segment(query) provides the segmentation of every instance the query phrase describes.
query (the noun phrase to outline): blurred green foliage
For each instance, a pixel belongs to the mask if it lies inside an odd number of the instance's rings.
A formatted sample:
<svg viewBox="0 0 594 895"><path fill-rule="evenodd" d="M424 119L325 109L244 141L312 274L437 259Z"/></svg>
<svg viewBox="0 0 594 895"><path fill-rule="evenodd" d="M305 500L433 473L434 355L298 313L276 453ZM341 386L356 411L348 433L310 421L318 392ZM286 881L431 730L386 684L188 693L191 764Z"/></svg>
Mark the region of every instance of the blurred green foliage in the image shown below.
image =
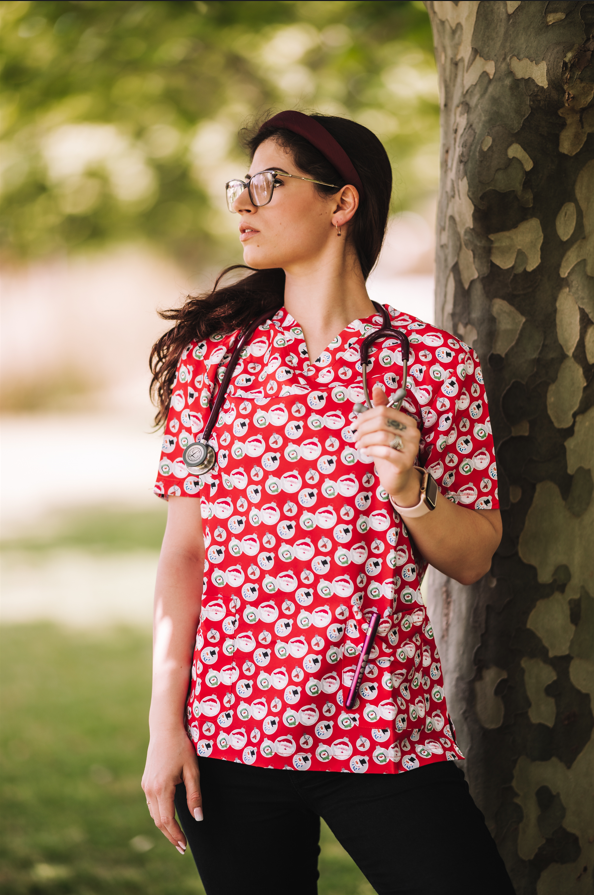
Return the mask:
<svg viewBox="0 0 594 895"><path fill-rule="evenodd" d="M150 634L125 629L99 633L61 630L48 625L5 626L0 632L0 667L3 723L0 729L1 810L0 815L0 889L4 895L198 895L204 892L190 854L181 857L152 824L140 786L148 738L146 718L150 683ZM373 889L323 824L319 895L372 895Z"/></svg>
<svg viewBox="0 0 594 895"><path fill-rule="evenodd" d="M166 522L166 501L154 500L155 507L149 511L125 508L87 507L81 510L53 514L51 523L44 519L43 525L31 525L27 534L16 538L5 538L0 541L0 551L29 551L35 553L46 553L53 550L76 549L94 553L125 552L140 550L160 550Z"/></svg>
<svg viewBox="0 0 594 895"><path fill-rule="evenodd" d="M65 249L144 237L185 260L205 259L235 232L236 223L225 210L222 186L229 177L245 174L245 161L236 138L238 128L270 109L294 108L348 116L370 127L384 142L396 167L396 210L414 204L436 189L438 177L438 95L429 19L422 3L367 0L320 2L233 2L194 2L130 0L13 0L0 3L0 249L7 258L37 257Z"/></svg>

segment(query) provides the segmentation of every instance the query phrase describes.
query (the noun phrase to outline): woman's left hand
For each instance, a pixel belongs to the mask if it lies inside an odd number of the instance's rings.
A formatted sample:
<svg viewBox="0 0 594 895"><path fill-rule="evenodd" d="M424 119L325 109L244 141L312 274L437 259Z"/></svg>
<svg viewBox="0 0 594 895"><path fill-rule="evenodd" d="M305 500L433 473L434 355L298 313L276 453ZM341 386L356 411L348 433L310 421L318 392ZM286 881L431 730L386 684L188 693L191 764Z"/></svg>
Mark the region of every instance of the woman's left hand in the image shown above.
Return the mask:
<svg viewBox="0 0 594 895"><path fill-rule="evenodd" d="M466 585L476 581L489 570L492 556L501 540L501 518L498 510L473 510L450 502L438 492L435 511L418 518L406 516L404 520L420 554L432 565L444 574ZM414 507L420 500L421 474L414 469L420 441L420 432L414 419L402 412L387 407L387 397L381 388L375 387L373 391L373 408L359 415L352 427L358 436L355 446L373 459L382 485L399 507ZM402 443L401 451L391 445L399 435Z"/></svg>
<svg viewBox="0 0 594 895"><path fill-rule="evenodd" d="M415 420L403 412L387 406L388 399L384 391L375 385L372 396L374 407L361 414L352 426L357 436L355 447L364 451L368 456L373 458L382 485L400 506L413 506L418 503L420 490L420 474L413 469L417 457L420 439L420 433Z"/></svg>

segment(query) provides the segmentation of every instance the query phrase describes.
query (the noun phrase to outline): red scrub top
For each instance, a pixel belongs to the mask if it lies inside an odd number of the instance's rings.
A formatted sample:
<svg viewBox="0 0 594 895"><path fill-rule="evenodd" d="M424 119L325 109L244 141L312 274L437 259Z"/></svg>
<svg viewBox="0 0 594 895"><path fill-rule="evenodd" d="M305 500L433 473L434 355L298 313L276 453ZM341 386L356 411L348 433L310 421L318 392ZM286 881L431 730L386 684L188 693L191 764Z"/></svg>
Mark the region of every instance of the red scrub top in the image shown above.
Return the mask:
<svg viewBox="0 0 594 895"><path fill-rule="evenodd" d="M353 404L363 399L360 348L363 338L383 323L377 311L348 325L312 363L299 325L283 307L254 333L233 375L211 442L217 451L217 466L201 478L186 469L181 453L205 429L215 385L222 377L239 332L191 343L181 357L172 396L155 490L159 496L182 495L201 499L206 556L201 614L193 659L186 725L198 755L265 767L394 774L437 761L462 758L447 708L439 656L420 586L426 566L382 486L371 458L354 449ZM497 509L497 471L483 379L477 355L462 341L417 319L387 307L394 327L403 330L411 342L407 393L401 409L415 419L421 432L418 464L428 468L445 497L470 509ZM402 383L402 359L397 341L386 338L372 348L368 370L369 394L378 382L390 397ZM344 706L372 608L381 610L381 622L356 705L349 711Z"/></svg>

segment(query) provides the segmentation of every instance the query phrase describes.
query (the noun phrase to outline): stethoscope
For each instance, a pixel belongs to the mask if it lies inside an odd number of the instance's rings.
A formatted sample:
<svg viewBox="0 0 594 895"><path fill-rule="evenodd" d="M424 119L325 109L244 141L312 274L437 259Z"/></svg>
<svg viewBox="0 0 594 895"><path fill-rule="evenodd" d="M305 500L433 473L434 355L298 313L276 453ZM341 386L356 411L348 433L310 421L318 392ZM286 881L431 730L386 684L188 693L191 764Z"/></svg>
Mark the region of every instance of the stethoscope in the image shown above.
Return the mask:
<svg viewBox="0 0 594 895"><path fill-rule="evenodd" d="M241 335L231 357L204 430L199 440L186 448L183 454L183 461L190 470L200 475L205 474L211 470L216 461L216 450L208 442L219 415L228 386L243 349L259 325L270 318L269 310L250 324ZM358 414L372 408L367 385L367 371L370 347L381 338L395 338L400 344L403 365L402 386L398 389L388 405L399 410L406 395L406 388L409 354L409 342L404 333L393 328L386 308L373 300L376 310L382 314L383 324L381 329L373 332L362 341L360 352L365 403L357 402L353 409ZM374 608L368 620L367 632L345 703L346 709L352 709L356 704L358 691L368 663L381 618L380 612Z"/></svg>
<svg viewBox="0 0 594 895"><path fill-rule="evenodd" d="M216 453L209 440L219 415L232 376L244 347L258 327L270 318L269 310L250 324L242 333L233 352L217 394L205 428L199 440L189 445L183 452L183 461L187 468L199 475L204 475L212 469L216 461ZM373 407L368 391L367 380L367 371L370 347L381 338L395 338L400 344L403 365L402 386L398 389L388 405L399 410L406 395L409 352L409 341L404 333L393 328L388 313L383 305L373 301L374 308L382 314L383 322L382 328L371 333L362 342L360 352L365 403L357 402L354 406L355 413L359 414Z"/></svg>

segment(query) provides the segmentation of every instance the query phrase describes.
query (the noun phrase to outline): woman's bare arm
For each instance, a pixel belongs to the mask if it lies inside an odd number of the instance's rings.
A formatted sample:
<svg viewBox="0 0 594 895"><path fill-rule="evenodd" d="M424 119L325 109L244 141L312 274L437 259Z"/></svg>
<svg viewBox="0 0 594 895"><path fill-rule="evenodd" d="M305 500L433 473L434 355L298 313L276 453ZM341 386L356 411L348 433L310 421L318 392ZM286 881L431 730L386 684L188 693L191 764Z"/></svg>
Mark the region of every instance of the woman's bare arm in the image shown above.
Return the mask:
<svg viewBox="0 0 594 895"><path fill-rule="evenodd" d="M500 510L474 510L454 504L438 493L435 510L419 518L405 518L404 522L418 549L427 562L446 575L466 585L474 583L489 571L492 557L500 542L502 533ZM419 496L420 474L412 471L417 478L416 499L411 505L418 502Z"/></svg>
<svg viewBox="0 0 594 895"><path fill-rule="evenodd" d="M438 570L464 584L471 584L488 572L492 557L501 540L502 528L499 510L474 510L454 504L438 493L436 509L418 518L403 517L404 522L422 556ZM353 426L357 434L356 446L362 448L374 461L381 483L397 504L403 507L412 507L419 502L421 475L414 467L420 439L420 433L414 420L405 413L387 407L387 398L382 389L375 387L373 391L374 407L362 414ZM397 434L401 436L403 450L397 451L389 446ZM398 422L405 428L396 430L386 424L388 419Z"/></svg>
<svg viewBox="0 0 594 895"><path fill-rule="evenodd" d="M167 524L158 567L155 598L153 646L153 684L149 718L150 742L142 785L151 814L157 826L179 851L185 851L186 840L175 818L174 797L176 785L183 781L187 792L189 810L196 819L201 819L202 814L198 767L195 751L187 736L184 725L185 703L191 672L192 657L200 610L204 564L204 543L199 499L175 497L169 499Z"/></svg>

